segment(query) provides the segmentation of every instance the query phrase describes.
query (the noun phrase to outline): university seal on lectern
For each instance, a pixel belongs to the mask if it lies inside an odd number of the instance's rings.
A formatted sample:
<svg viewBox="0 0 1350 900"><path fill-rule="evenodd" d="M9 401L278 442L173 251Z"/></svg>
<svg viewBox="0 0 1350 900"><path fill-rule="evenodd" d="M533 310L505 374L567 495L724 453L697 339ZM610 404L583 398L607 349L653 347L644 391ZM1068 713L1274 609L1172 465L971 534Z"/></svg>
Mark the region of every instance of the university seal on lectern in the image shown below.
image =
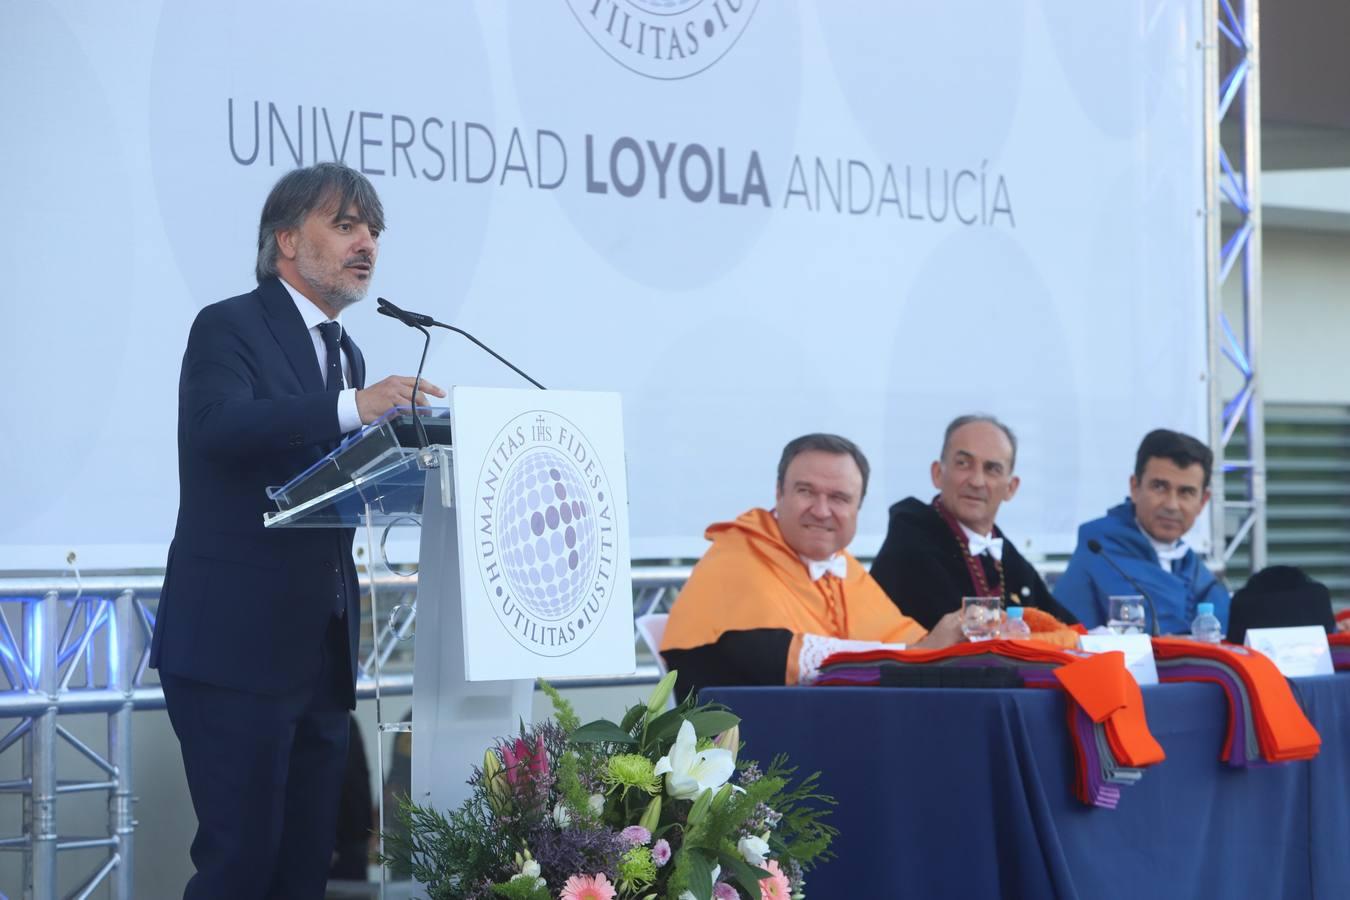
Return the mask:
<svg viewBox="0 0 1350 900"><path fill-rule="evenodd" d="M475 545L474 563L499 622L522 647L544 656L562 656L577 650L590 638L613 597L617 570L616 528L611 492L603 462L586 436L573 423L555 413L535 410L516 416L498 433L480 467L474 498Z"/></svg>

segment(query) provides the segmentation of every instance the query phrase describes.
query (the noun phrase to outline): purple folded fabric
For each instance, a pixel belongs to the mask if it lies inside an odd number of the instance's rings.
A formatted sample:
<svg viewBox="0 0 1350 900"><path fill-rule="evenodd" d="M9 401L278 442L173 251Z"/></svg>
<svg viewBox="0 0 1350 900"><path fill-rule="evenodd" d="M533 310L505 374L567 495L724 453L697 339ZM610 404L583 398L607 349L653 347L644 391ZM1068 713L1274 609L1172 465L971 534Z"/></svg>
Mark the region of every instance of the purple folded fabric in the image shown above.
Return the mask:
<svg viewBox="0 0 1350 900"><path fill-rule="evenodd" d="M1099 742L1097 732L1102 726L1092 721L1081 708L1075 705L1074 710L1074 738L1082 750L1084 773L1088 795L1093 805L1103 808L1114 809L1118 805L1120 797L1119 788L1106 782L1104 775L1113 768L1114 761L1107 765L1099 752L1103 742Z"/></svg>
<svg viewBox="0 0 1350 900"><path fill-rule="evenodd" d="M844 686L871 686L878 685L880 681L880 668L874 667L835 666L820 672L820 679L828 678L829 684Z"/></svg>
<svg viewBox="0 0 1350 900"><path fill-rule="evenodd" d="M1268 764L1262 757L1258 739L1254 727L1254 713L1246 684L1232 668L1211 660L1190 659L1186 661L1159 661L1160 679L1167 680L1178 678L1198 678L1220 683L1225 688L1232 728L1232 742L1229 754L1225 761L1231 766L1240 768Z"/></svg>

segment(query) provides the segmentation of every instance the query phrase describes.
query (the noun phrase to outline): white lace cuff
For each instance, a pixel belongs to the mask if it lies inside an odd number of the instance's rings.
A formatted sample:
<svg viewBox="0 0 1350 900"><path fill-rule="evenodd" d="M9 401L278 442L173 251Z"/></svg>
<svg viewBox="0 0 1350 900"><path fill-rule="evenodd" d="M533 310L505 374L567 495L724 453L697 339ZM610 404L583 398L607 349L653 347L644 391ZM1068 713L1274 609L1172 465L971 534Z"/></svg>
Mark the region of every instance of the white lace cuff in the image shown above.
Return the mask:
<svg viewBox="0 0 1350 900"><path fill-rule="evenodd" d="M816 680L821 665L825 658L837 652L870 650L874 649L903 650L907 645L900 643L886 643L878 641L852 640L807 633L803 634L798 659L798 680L800 684L811 684Z"/></svg>

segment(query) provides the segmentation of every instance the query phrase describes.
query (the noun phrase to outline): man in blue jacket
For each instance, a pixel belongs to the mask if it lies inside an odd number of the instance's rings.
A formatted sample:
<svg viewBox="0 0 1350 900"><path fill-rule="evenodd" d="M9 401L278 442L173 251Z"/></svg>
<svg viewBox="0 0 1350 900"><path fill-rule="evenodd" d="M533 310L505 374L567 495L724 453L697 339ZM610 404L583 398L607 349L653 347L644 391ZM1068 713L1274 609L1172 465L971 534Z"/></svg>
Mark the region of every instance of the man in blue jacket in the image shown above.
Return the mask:
<svg viewBox="0 0 1350 900"><path fill-rule="evenodd" d="M1137 451L1134 475L1129 480L1130 498L1109 510L1106 516L1080 526L1077 545L1066 571L1055 585L1054 596L1089 628L1107 623L1109 596L1136 595L1140 591L1116 570L1114 563L1145 591L1155 605L1161 634L1188 633L1199 602L1211 602L1223 628L1227 629L1230 600L1228 591L1207 568L1199 556L1182 541L1209 499L1213 457L1211 450L1191 436L1161 428L1146 435ZM1089 548L1094 541L1101 546L1097 554Z"/></svg>
<svg viewBox="0 0 1350 900"><path fill-rule="evenodd" d="M289 172L276 183L264 206L259 227L255 290L202 308L192 327L183 359L179 389L178 432L180 506L153 637L151 663L158 669L168 713L180 745L198 827L190 852L197 871L184 892L188 899L322 898L331 860L354 694L360 604L350 529L264 529L263 514L271 507L264 488L284 483L336 447L345 434L412 400L413 378L395 375L367 387L363 356L343 326L342 310L364 297L374 270L384 215L379 199L366 177L339 163L325 163ZM444 397L440 389L423 381L426 392Z"/></svg>

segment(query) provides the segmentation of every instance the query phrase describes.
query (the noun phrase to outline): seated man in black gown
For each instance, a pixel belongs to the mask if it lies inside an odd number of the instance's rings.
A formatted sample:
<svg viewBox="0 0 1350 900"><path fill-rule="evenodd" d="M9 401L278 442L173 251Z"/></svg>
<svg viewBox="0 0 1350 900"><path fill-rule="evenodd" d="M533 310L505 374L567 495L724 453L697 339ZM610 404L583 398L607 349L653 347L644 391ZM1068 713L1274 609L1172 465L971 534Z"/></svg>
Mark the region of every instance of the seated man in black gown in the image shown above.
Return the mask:
<svg viewBox="0 0 1350 900"><path fill-rule="evenodd" d="M960 609L962 596L1001 596L1005 607L1016 605L1043 610L1059 622L1029 616L1037 638L1063 646L1074 646L1078 634L1065 626L1078 621L1052 597L1041 577L997 527L994 520L1002 503L1014 497L1020 482L1014 473L1017 440L1010 429L991 415L967 415L956 418L946 429L940 459L931 465L932 484L941 492L929 503L911 496L891 506L888 533L870 572L893 602L925 627L930 627L946 614Z"/></svg>

